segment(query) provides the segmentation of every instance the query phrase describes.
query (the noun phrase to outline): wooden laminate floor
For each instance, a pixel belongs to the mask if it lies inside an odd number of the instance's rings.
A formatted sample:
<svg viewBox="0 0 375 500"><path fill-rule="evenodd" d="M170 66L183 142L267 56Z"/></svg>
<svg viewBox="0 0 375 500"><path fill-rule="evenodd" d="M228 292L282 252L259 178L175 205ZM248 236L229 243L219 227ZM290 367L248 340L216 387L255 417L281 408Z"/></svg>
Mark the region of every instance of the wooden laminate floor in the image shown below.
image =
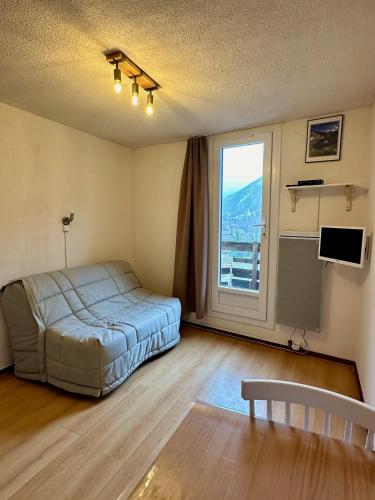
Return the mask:
<svg viewBox="0 0 375 500"><path fill-rule="evenodd" d="M199 400L241 411L247 411L247 404L240 399L240 380L247 377L277 378L315 385L355 397L359 394L352 366L307 356L302 356L184 326L182 330L182 341L177 347L140 367L123 385L105 398L98 400L69 394L47 385L19 380L9 373L0 375L0 499L81 499L126 499L191 407L193 401ZM296 405L292 412L292 422L300 425L303 414ZM342 421L332 419L333 435L343 433ZM322 422L322 415L317 411L314 416L314 425L318 429ZM265 407L259 402L257 409L259 415L264 415ZM283 411L281 405L275 409L278 416L282 420Z"/></svg>

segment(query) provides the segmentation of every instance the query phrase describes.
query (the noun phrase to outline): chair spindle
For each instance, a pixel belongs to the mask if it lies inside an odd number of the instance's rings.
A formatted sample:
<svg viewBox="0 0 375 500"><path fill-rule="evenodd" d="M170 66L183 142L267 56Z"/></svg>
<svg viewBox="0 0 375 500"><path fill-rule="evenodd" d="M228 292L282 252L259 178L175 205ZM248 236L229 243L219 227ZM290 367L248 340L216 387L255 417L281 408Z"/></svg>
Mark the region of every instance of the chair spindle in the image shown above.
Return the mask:
<svg viewBox="0 0 375 500"><path fill-rule="evenodd" d="M305 431L309 431L310 425L310 408L309 406L305 406L304 421L304 429Z"/></svg>
<svg viewBox="0 0 375 500"><path fill-rule="evenodd" d="M267 400L267 419L271 421L272 419L272 400Z"/></svg>
<svg viewBox="0 0 375 500"><path fill-rule="evenodd" d="M286 401L285 404L285 424L289 426L290 426L291 418L291 407L290 402Z"/></svg>
<svg viewBox="0 0 375 500"><path fill-rule="evenodd" d="M345 422L344 441L347 442L351 442L352 436L353 422L349 420L346 420Z"/></svg>
<svg viewBox="0 0 375 500"><path fill-rule="evenodd" d="M324 414L323 435L329 437L330 435L330 431L331 413L327 411Z"/></svg>
<svg viewBox="0 0 375 500"><path fill-rule="evenodd" d="M374 432L369 430L368 429L366 441L365 448L372 451L374 450Z"/></svg>
<svg viewBox="0 0 375 500"><path fill-rule="evenodd" d="M249 400L249 412L250 416L255 417L255 409L254 400Z"/></svg>

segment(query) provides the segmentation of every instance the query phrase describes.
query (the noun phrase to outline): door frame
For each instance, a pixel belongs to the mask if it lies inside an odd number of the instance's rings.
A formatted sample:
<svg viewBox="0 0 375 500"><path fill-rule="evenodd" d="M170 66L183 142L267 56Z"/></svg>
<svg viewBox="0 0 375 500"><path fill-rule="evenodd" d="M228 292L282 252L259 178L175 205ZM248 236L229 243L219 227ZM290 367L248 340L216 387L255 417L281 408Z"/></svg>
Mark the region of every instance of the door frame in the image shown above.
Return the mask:
<svg viewBox="0 0 375 500"><path fill-rule="evenodd" d="M275 323L276 283L278 242L279 212L280 184L281 144L281 125L267 126L215 135L208 138L209 146L209 179L210 201L210 250L209 269L210 277L208 287L207 315L205 319L198 321L193 318L190 318L198 323L216 327L222 325L224 329L239 330L246 335L241 324L270 329L274 329ZM268 234L269 244L267 282L267 308L265 320L237 316L233 314L217 312L212 306L212 286L216 271L215 267L217 262L214 245L217 253L217 246L218 224L214 219L216 215L213 202L218 179L215 178L215 142L222 141L245 141L253 136L262 134L268 132L272 133L271 169L270 182L270 198ZM216 234L214 230L214 221L217 227ZM252 335L250 330L248 336Z"/></svg>

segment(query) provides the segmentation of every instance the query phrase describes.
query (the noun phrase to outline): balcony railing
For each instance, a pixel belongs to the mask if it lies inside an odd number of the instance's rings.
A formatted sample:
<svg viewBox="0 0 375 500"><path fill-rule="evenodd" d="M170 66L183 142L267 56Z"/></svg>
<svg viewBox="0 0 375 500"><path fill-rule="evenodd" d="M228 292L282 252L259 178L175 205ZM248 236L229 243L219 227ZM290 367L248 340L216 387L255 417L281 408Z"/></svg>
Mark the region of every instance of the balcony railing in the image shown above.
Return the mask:
<svg viewBox="0 0 375 500"><path fill-rule="evenodd" d="M220 281L220 286L231 288L244 289L248 290L259 291L259 277L260 255L260 242L254 242L249 243L241 242L237 242L223 241L221 244Z"/></svg>

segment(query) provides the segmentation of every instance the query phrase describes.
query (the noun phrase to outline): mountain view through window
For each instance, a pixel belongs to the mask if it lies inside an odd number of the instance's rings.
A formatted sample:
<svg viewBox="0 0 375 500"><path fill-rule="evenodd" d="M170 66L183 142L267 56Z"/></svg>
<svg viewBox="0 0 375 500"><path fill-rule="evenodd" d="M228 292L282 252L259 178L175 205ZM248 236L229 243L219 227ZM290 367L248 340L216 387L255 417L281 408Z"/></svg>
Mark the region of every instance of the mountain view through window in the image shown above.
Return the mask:
<svg viewBox="0 0 375 500"><path fill-rule="evenodd" d="M261 232L261 227L257 226L262 222L263 155L264 149L264 143L254 143L222 148L221 186L221 214L219 286L246 290L259 291L259 267Z"/></svg>

